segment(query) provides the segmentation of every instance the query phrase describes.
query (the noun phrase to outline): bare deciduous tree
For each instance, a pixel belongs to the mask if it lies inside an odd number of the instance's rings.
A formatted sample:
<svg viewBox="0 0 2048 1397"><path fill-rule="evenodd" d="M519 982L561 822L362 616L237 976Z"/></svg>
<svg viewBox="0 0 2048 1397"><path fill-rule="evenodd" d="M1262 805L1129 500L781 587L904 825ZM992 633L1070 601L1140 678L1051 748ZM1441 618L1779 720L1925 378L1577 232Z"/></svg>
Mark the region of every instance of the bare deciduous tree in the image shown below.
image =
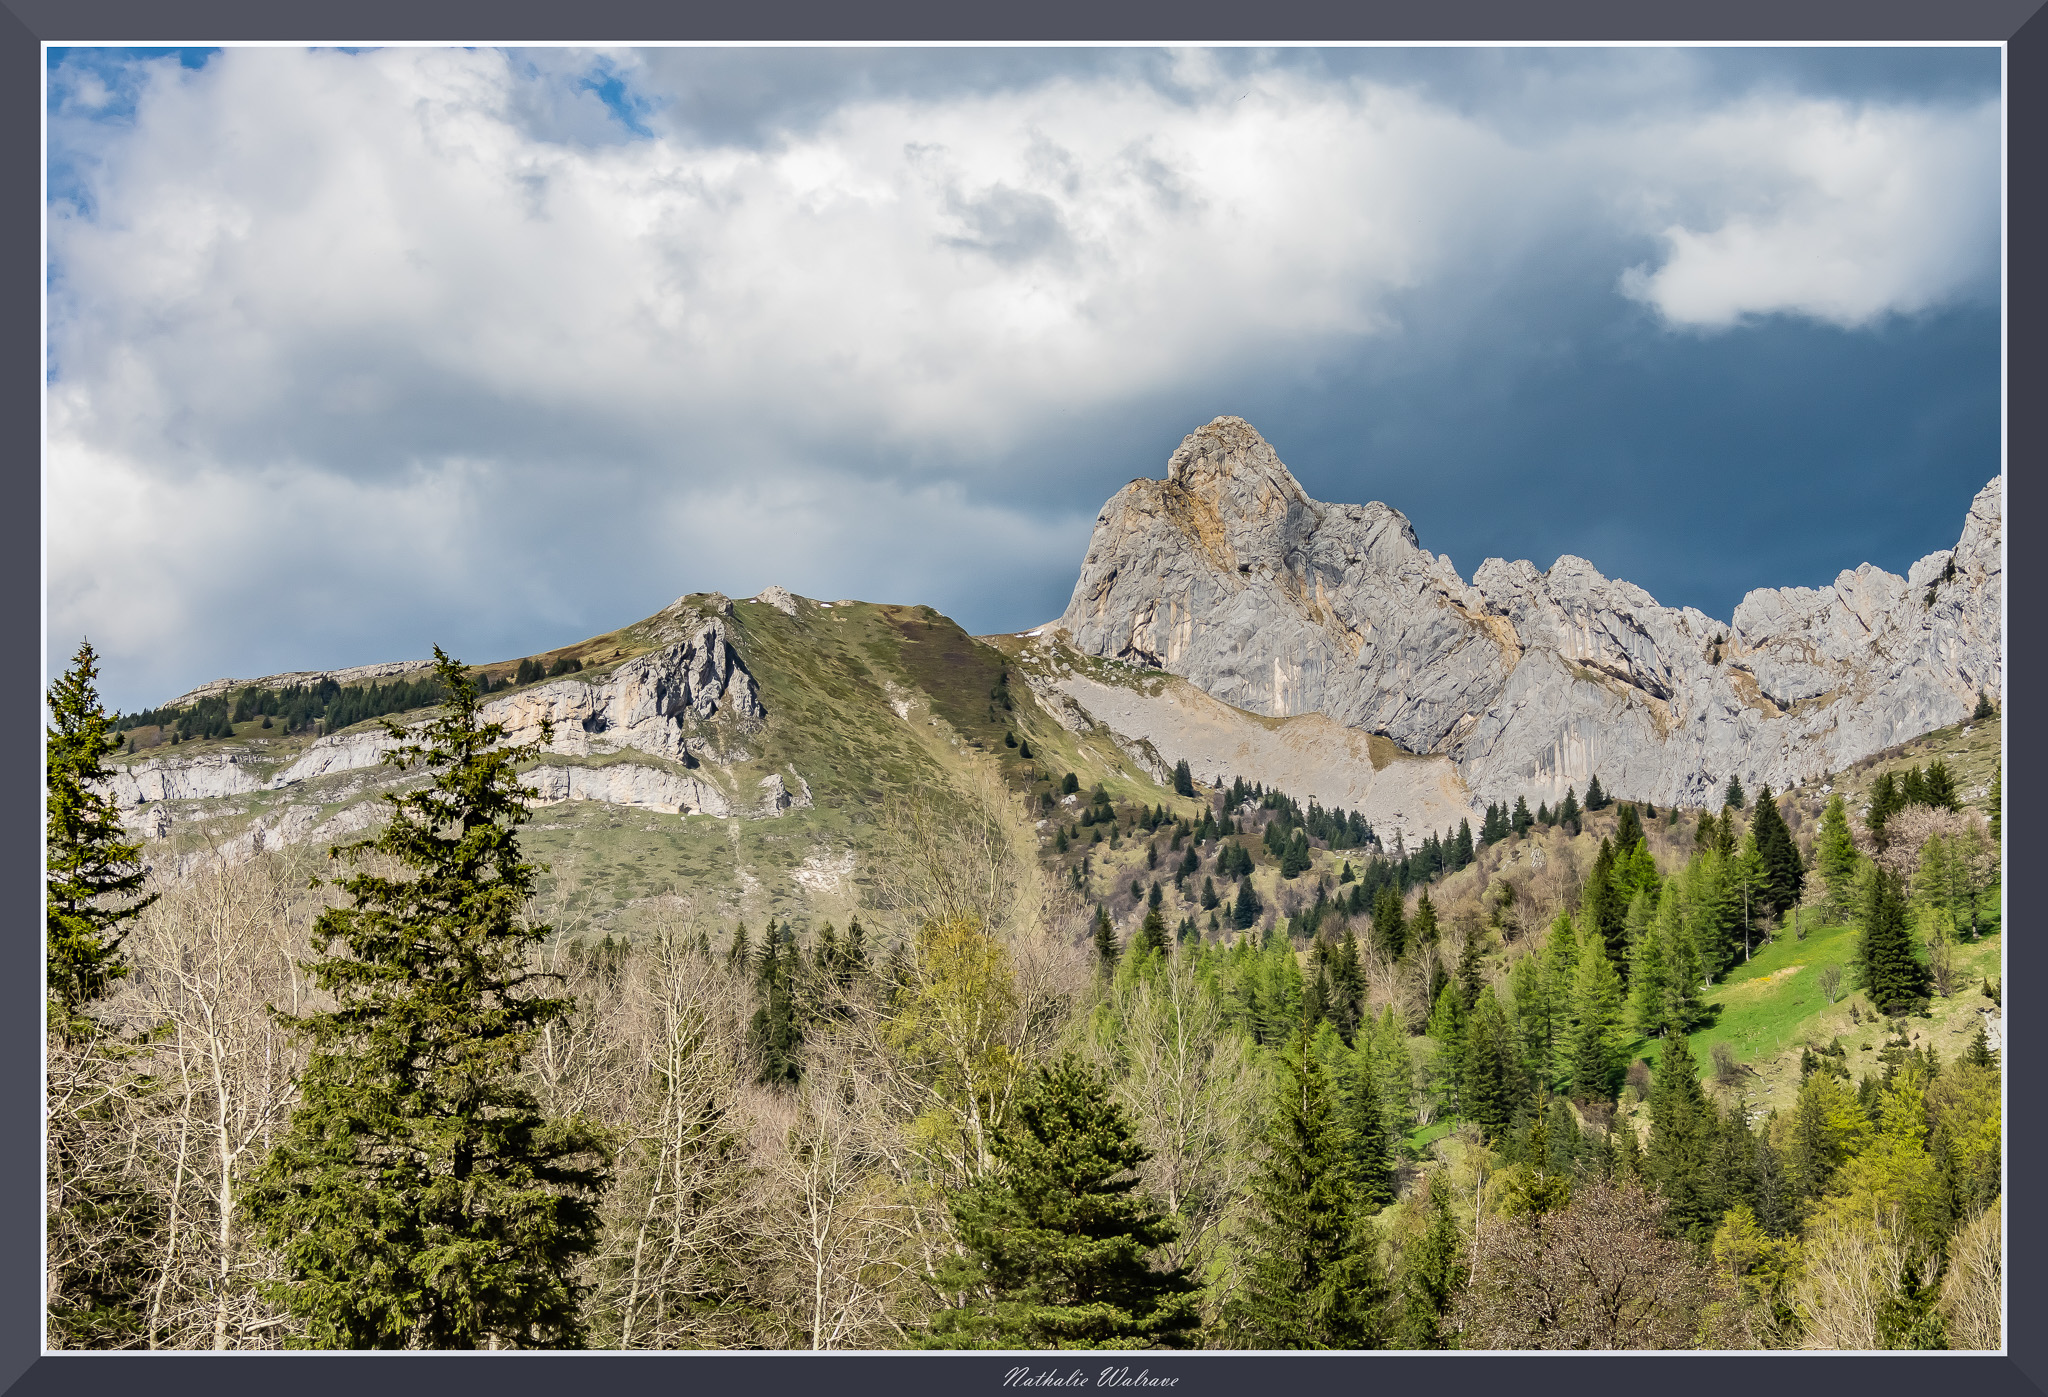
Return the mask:
<svg viewBox="0 0 2048 1397"><path fill-rule="evenodd" d="M1114 1044L1098 1044L1098 1055L1113 1058L1116 1097L1130 1113L1138 1139L1152 1154L1138 1171L1145 1184L1180 1224L1180 1235L1160 1253L1163 1265L1201 1270L1213 1254L1229 1212L1245 1204L1266 1087L1255 1052L1243 1036L1226 1028L1222 998L1188 961L1176 959L1150 973L1117 983L1107 1008L1115 1036Z"/></svg>
<svg viewBox="0 0 2048 1397"><path fill-rule="evenodd" d="M745 1294L758 1236L739 1087L745 1059L745 990L722 964L706 962L693 951L693 929L682 916L660 920L648 947L628 958L614 1013L605 1020L606 1042L585 1054L584 1062L609 1069L610 1085L586 1089L618 1146L614 1184L603 1201L604 1235L590 1269L593 1338L620 1349L744 1346L757 1338Z"/></svg>
<svg viewBox="0 0 2048 1397"><path fill-rule="evenodd" d="M1959 1230L1949 1247L1949 1267L1940 1303L1953 1348L1994 1350L2002 1347L2002 1200L1994 1200L1989 1207Z"/></svg>
<svg viewBox="0 0 2048 1397"><path fill-rule="evenodd" d="M1879 1347L1878 1320L1881 1307L1893 1294L1903 1266L1924 1264L1897 1209L1866 1211L1839 1204L1822 1212L1808 1226L1805 1237L1803 1274L1793 1293L1803 1323L1804 1347L1811 1349L1873 1350Z"/></svg>
<svg viewBox="0 0 2048 1397"><path fill-rule="evenodd" d="M1703 1320L1712 1297L1711 1273L1680 1243L1658 1236L1661 1206L1635 1182L1614 1185L1591 1180L1576 1187L1570 1204L1561 1211L1518 1218L1484 1217L1474 1251L1478 1260L1457 1312L1469 1347L1520 1349L1675 1349L1701 1346ZM1728 1338L1716 1335L1714 1347Z"/></svg>

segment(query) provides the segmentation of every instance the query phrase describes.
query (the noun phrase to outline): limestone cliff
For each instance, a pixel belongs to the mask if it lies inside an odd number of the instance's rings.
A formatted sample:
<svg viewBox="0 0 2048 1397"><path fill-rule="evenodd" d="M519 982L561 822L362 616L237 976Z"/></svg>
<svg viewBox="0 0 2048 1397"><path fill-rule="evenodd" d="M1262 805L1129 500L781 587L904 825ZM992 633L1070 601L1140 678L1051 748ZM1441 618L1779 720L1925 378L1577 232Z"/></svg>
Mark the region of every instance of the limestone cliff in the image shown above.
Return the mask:
<svg viewBox="0 0 2048 1397"><path fill-rule="evenodd" d="M1163 480L1133 480L1103 508L1069 606L1057 624L1077 650L1179 673L1223 702L1268 717L1317 712L1415 751L1450 757L1476 800L1555 798L1595 773L1613 793L1668 804L1703 804L1731 775L1783 788L1967 715L1979 689L2001 690L2002 477L1987 483L1969 511L1956 549L1920 560L1903 579L1866 564L1824 589L1754 590L1725 624L1691 608L1673 608L1569 555L1546 570L1489 558L1466 583L1447 559L1423 550L1408 519L1387 504L1331 505L1311 500L1268 444L1242 419L1221 416L1182 441Z"/></svg>

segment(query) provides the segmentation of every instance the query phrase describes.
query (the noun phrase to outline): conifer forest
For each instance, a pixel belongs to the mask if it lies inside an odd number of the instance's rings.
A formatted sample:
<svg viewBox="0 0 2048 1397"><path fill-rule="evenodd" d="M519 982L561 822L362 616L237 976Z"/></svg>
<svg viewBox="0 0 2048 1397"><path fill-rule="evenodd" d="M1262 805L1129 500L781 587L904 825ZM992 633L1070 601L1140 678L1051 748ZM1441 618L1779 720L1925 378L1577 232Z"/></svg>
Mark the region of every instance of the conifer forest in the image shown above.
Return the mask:
<svg viewBox="0 0 2048 1397"><path fill-rule="evenodd" d="M1711 809L1661 809L1585 784L1408 841L1243 776L1209 787L1181 765L1147 803L1059 774L1037 805L994 782L966 809L904 800L873 813L884 843L859 915L838 926L746 921L681 889L644 935L578 934L522 837L533 803L520 772L536 752L485 719L475 674L442 654L431 676L369 689L229 693L192 715L107 713L89 645L47 695L47 1344L80 1349L1988 1349L2002 1346L2001 785L1976 796L1938 759L1809 799L1730 783ZM150 869L102 790L104 762L145 725L204 740L215 723L274 717L281 726L385 721L408 779L355 841Z"/></svg>

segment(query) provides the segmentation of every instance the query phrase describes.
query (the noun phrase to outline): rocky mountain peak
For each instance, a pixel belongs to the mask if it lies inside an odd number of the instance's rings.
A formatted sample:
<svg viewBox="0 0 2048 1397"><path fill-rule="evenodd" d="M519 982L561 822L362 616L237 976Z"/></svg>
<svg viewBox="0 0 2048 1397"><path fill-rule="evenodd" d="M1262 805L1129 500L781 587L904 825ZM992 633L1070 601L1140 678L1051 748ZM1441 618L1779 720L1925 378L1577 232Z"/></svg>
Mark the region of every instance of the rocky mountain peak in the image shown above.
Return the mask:
<svg viewBox="0 0 2048 1397"><path fill-rule="evenodd" d="M1782 788L1966 716L1979 689L2002 689L2002 480L1993 479L1972 504L1956 549L1920 561L1904 579L1865 564L1824 589L1762 589L1748 596L1729 625L1689 608L1672 608L1578 557L1561 557L1547 570L1489 558L1466 584L1447 559L1422 549L1407 518L1385 504L1329 505L1311 499L1261 435L1242 418L1223 416L1188 435L1170 458L1166 480L1135 479L1105 505L1061 627L1079 650L1178 673L1224 703L1268 718L1318 713L1418 752L1451 756L1476 798L1556 798L1596 773L1610 792L1664 804L1704 801L1732 775Z"/></svg>
<svg viewBox="0 0 2048 1397"><path fill-rule="evenodd" d="M1289 503L1309 503L1309 497L1272 448L1250 423L1238 416L1220 416L1185 437L1168 462L1167 482L1203 499L1230 515L1245 516L1265 513L1275 506L1284 510Z"/></svg>

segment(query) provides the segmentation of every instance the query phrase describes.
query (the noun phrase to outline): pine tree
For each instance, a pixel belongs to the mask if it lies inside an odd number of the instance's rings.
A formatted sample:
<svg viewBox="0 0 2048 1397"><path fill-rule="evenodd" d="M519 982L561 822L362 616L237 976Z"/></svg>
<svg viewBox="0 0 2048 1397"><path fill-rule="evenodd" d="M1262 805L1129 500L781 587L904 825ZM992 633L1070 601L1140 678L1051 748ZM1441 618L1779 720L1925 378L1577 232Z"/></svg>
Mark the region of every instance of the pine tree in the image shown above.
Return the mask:
<svg viewBox="0 0 2048 1397"><path fill-rule="evenodd" d="M1475 856L1474 842L1469 820L1461 818L1453 856L1453 870L1460 869L1470 865Z"/></svg>
<svg viewBox="0 0 2048 1397"><path fill-rule="evenodd" d="M1438 922L1434 905L1426 889L1418 897L1414 916L1407 930L1407 941L1410 945L1425 947L1435 944L1438 937Z"/></svg>
<svg viewBox="0 0 2048 1397"><path fill-rule="evenodd" d="M1596 773L1590 778L1583 806L1588 813L1603 809L1608 803L1608 797L1601 787Z"/></svg>
<svg viewBox="0 0 2048 1397"><path fill-rule="evenodd" d="M1100 968L1106 973L1111 973L1119 955L1119 947L1114 929L1105 906L1098 904L1093 932L1093 942Z"/></svg>
<svg viewBox="0 0 2048 1397"><path fill-rule="evenodd" d="M1554 824L1555 818L1549 809L1546 803L1540 801L1535 817L1535 823L1548 828Z"/></svg>
<svg viewBox="0 0 2048 1397"><path fill-rule="evenodd" d="M1443 1086L1452 1108L1463 1114L1462 1093L1465 1077L1465 1058L1467 1046L1467 1016L1454 986L1446 982L1439 991L1424 1032L1436 1045L1434 1075Z"/></svg>
<svg viewBox="0 0 2048 1397"><path fill-rule="evenodd" d="M1996 716L1996 711L1985 690L1980 688L1972 715L1973 721L1984 721Z"/></svg>
<svg viewBox="0 0 2048 1397"><path fill-rule="evenodd" d="M1554 817L1557 824L1563 827L1570 833L1576 836L1580 831L1580 807L1572 788L1568 787L1567 792Z"/></svg>
<svg viewBox="0 0 2048 1397"><path fill-rule="evenodd" d="M1347 923L1341 943L1331 958L1331 984L1336 997L1334 1018L1340 1034L1347 1043L1352 1042L1356 1033L1364 1010L1366 987L1356 939L1352 929Z"/></svg>
<svg viewBox="0 0 2048 1397"><path fill-rule="evenodd" d="M1263 1164L1253 1183L1246 1284L1227 1309L1225 1326L1242 1347L1286 1349L1362 1349L1378 1347L1386 1287L1377 1265L1376 1240L1364 1207L1353 1195L1351 1171L1326 1074L1305 1033L1298 1031L1285 1049Z"/></svg>
<svg viewBox="0 0 2048 1397"><path fill-rule="evenodd" d="M1928 767L1924 783L1925 803L1931 807L1959 811L1962 807L1956 788L1954 776L1944 759L1936 758Z"/></svg>
<svg viewBox="0 0 2048 1397"><path fill-rule="evenodd" d="M1888 771L1879 775L1871 786L1865 818L1866 827L1873 841L1880 850L1887 847L1886 825L1890 817L1905 807L1906 802L1895 773Z"/></svg>
<svg viewBox="0 0 2048 1397"><path fill-rule="evenodd" d="M1030 1088L991 1144L1001 1170L949 1198L964 1256L953 1258L938 1278L943 1291L968 1297L966 1303L936 1315L927 1345L946 1348L1175 1348L1192 1346L1197 1329L1196 1284L1182 1269L1156 1269L1148 1258L1177 1235L1177 1226L1138 1192L1137 1167L1150 1157L1100 1075L1071 1056L1038 1068Z"/></svg>
<svg viewBox="0 0 2048 1397"><path fill-rule="evenodd" d="M71 666L50 689L47 702L53 725L46 732L46 989L52 1026L71 1037L88 1032L79 1012L128 972L118 953L124 926L157 899L155 894L139 895L144 881L139 842L126 839L113 800L99 789L107 775L102 761L121 744L96 692L97 657L89 642L82 642Z"/></svg>
<svg viewBox="0 0 2048 1397"><path fill-rule="evenodd" d="M785 952L783 944L773 933L769 935L758 960L756 994L758 1005L750 1025L750 1047L760 1064L757 1079L764 1084L794 1087L800 1075L799 1054L802 1039L794 988L796 947L789 943Z"/></svg>
<svg viewBox="0 0 2048 1397"><path fill-rule="evenodd" d="M1435 1350L1456 1347L1456 1335L1449 1322L1456 1300L1463 1291L1468 1268L1465 1244L1451 1207L1451 1191L1441 1169L1430 1173L1423 1203L1426 1222L1420 1235L1404 1249L1394 1280L1393 1329L1389 1346L1402 1349Z"/></svg>
<svg viewBox="0 0 2048 1397"><path fill-rule="evenodd" d="M1176 793L1184 797L1193 797L1195 793L1191 770L1188 762L1183 759L1176 763L1173 775L1173 787Z"/></svg>
<svg viewBox="0 0 2048 1397"><path fill-rule="evenodd" d="M1526 835L1535 822L1528 809L1525 796L1518 794L1510 821L1510 827L1516 835Z"/></svg>
<svg viewBox="0 0 2048 1397"><path fill-rule="evenodd" d="M122 1106L152 1096L150 1079L134 1070L139 1044L85 1012L129 971L119 955L124 926L156 899L144 894L139 845L124 838L113 801L98 788L106 775L102 761L122 744L96 692L97 656L83 641L71 667L53 685L46 700L53 725L46 730L46 959L45 1002L47 1063L46 1210L49 1273L46 1293L48 1342L55 1348L135 1349L149 1343L150 1300L161 1277L168 1217L162 1196L134 1169L96 1167L120 1138Z"/></svg>
<svg viewBox="0 0 2048 1397"><path fill-rule="evenodd" d="M1236 900L1232 911L1233 925L1237 930L1248 930L1256 923L1262 910L1261 902L1251 885L1249 875L1241 878Z"/></svg>
<svg viewBox="0 0 2048 1397"><path fill-rule="evenodd" d="M1213 910L1219 905L1220 899L1215 889L1212 879L1205 876L1199 901L1200 907L1204 910Z"/></svg>
<svg viewBox="0 0 2048 1397"><path fill-rule="evenodd" d="M1718 1118L1699 1085L1697 1064L1685 1035L1674 1032L1665 1040L1650 1092L1651 1137L1644 1162L1645 1172L1667 1202L1667 1222L1683 1234L1703 1242L1710 1235L1723 1210L1721 1185L1715 1165Z"/></svg>
<svg viewBox="0 0 2048 1397"><path fill-rule="evenodd" d="M1831 924L1844 920L1849 913L1857 875L1858 854L1848 824L1845 804L1841 793L1832 794L1824 808L1815 847L1815 865L1827 890L1823 914Z"/></svg>
<svg viewBox="0 0 2048 1397"><path fill-rule="evenodd" d="M1614 885L1615 852L1610 843L1603 838L1582 890L1578 922L1580 932L1601 941L1611 961L1621 962L1626 956L1626 900Z"/></svg>
<svg viewBox="0 0 2048 1397"><path fill-rule="evenodd" d="M1568 1037L1569 1072L1574 1094L1587 1101L1612 1099L1619 1070L1618 1033L1622 1004L1622 987L1602 941L1589 933L1582 939L1574 974L1571 1008L1572 1022Z"/></svg>
<svg viewBox="0 0 2048 1397"><path fill-rule="evenodd" d="M1350 1149L1351 1187L1356 1200L1374 1210L1394 1201L1398 1187L1392 1135L1388 1127L1388 1109L1384 1100L1370 1032L1361 1030L1358 1048L1348 1056L1342 1083L1341 1121Z"/></svg>
<svg viewBox="0 0 2048 1397"><path fill-rule="evenodd" d="M1918 1271L1910 1260L1901 1264L1896 1284L1878 1305L1875 1317L1876 1333L1880 1349L1889 1350L1937 1351L1949 1349L1949 1338L1944 1318L1939 1306L1941 1295L1936 1262L1930 1260Z"/></svg>
<svg viewBox="0 0 2048 1397"><path fill-rule="evenodd" d="M1740 810L1747 807L1747 801L1743 787L1737 775L1731 774L1724 790L1723 799L1724 806Z"/></svg>
<svg viewBox="0 0 2048 1397"><path fill-rule="evenodd" d="M1928 969L1920 959L1909 930L1906 901L1897 874L1882 865L1873 871L1864 907L1863 927L1858 949L1859 981L1880 1013L1893 1014L1905 1013L1928 994Z"/></svg>
<svg viewBox="0 0 2048 1397"><path fill-rule="evenodd" d="M1553 920L1543 954L1543 970L1551 1014L1551 1041L1557 1057L1545 1065L1539 1077L1546 1081L1569 1074L1569 1054L1566 1046L1570 1042L1571 1001L1580 953L1579 940L1574 922L1568 913L1561 910Z"/></svg>
<svg viewBox="0 0 2048 1397"><path fill-rule="evenodd" d="M1625 803L1619 807L1616 831L1613 842L1618 856L1632 855L1645 838L1640 816L1633 803Z"/></svg>
<svg viewBox="0 0 2048 1397"><path fill-rule="evenodd" d="M1461 1097L1464 1115L1481 1126L1488 1136L1496 1139L1507 1127L1521 1101L1521 1080L1512 1046L1507 1018L1490 987L1478 996L1467 1019L1463 1057Z"/></svg>
<svg viewBox="0 0 2048 1397"><path fill-rule="evenodd" d="M1149 910L1141 925L1140 931L1131 941L1126 953L1134 957L1149 954L1168 955L1169 947L1163 915L1159 907L1155 906Z"/></svg>
<svg viewBox="0 0 2048 1397"><path fill-rule="evenodd" d="M1779 811L1769 786L1765 785L1759 792L1753 828L1760 863L1759 894L1765 903L1781 913L1799 902L1804 890L1804 872L1799 853L1788 826Z"/></svg>
<svg viewBox="0 0 2048 1397"><path fill-rule="evenodd" d="M1664 1033L1670 1007L1668 954L1665 939L1655 925L1645 925L1632 939L1630 950L1630 973L1628 979L1628 1024L1641 1037L1658 1037ZM1646 894L1638 894L1638 899L1646 898Z"/></svg>
<svg viewBox="0 0 2048 1397"><path fill-rule="evenodd" d="M1479 934L1475 931L1466 936L1454 974L1454 981L1463 1009L1469 1012L1477 1002L1484 986L1482 975L1482 954Z"/></svg>
<svg viewBox="0 0 2048 1397"><path fill-rule="evenodd" d="M1372 931L1374 940L1384 954L1393 960L1401 957L1407 944L1407 931L1402 899L1398 888L1391 885L1383 885L1376 895L1372 915Z"/></svg>
<svg viewBox="0 0 2048 1397"><path fill-rule="evenodd" d="M1898 791L1903 805L1908 806L1920 805L1924 806L1929 804L1927 789L1924 774L1917 765L1901 772L1898 777Z"/></svg>
<svg viewBox="0 0 2048 1397"><path fill-rule="evenodd" d="M540 869L521 858L515 831L530 815L514 766L547 743L508 748L503 727L481 721L479 695L463 669L436 647L437 676L448 696L444 712L415 734L386 724L403 742L385 761L428 770L429 785L387 798L392 818L377 837L342 850L352 862L372 853L414 876L357 871L339 881L351 904L324 912L315 923L313 981L334 996L335 1008L289 1020L312 1047L291 1126L266 1159L248 1197L249 1212L264 1243L277 1251L288 1279L268 1287L271 1298L305 1323L310 1346L352 1348L574 1347L583 1338L575 1268L597 1241L595 1196L607 1176L602 1138L582 1120L546 1118L520 1077L521 1062L545 1026L566 1016L570 1002L538 993L528 957L550 929L520 920Z"/></svg>

